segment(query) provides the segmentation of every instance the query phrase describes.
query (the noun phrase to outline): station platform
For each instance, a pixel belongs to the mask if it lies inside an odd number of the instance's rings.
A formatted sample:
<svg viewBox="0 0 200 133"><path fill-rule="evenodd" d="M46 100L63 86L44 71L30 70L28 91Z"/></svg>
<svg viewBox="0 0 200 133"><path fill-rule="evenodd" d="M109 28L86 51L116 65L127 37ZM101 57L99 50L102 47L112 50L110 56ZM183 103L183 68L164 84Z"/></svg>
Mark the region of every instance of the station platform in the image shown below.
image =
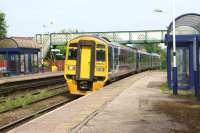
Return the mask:
<svg viewBox="0 0 200 133"><path fill-rule="evenodd" d="M17 82L31 80L38 79L47 78L61 76L65 73L61 71L62 72L52 72L36 73L32 74L20 75L10 77L6 77L0 78L0 85L8 83Z"/></svg>
<svg viewBox="0 0 200 133"><path fill-rule="evenodd" d="M148 71L128 77L119 81L113 83L96 92L80 98L44 115L26 123L16 128L9 131L9 133L68 133L66 132L72 133L76 132L87 133L163 133L167 133L171 131L171 129L177 130L183 128L179 124L172 121L169 117L164 114L161 114L153 110L152 107L151 101L162 100L168 97L160 91L159 86L165 82L166 82L166 73L162 72Z"/></svg>

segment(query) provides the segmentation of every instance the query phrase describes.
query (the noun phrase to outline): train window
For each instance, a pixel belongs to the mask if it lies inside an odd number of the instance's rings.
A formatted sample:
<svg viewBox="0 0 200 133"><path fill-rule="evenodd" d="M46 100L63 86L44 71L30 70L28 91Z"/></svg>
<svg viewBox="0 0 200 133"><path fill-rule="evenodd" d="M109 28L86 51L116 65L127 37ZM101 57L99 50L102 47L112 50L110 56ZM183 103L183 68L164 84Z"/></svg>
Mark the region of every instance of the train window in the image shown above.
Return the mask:
<svg viewBox="0 0 200 133"><path fill-rule="evenodd" d="M68 58L70 60L76 60L77 56L77 49L69 49Z"/></svg>
<svg viewBox="0 0 200 133"><path fill-rule="evenodd" d="M96 61L105 61L105 51L103 50L97 50L96 53Z"/></svg>
<svg viewBox="0 0 200 133"><path fill-rule="evenodd" d="M114 69L117 69L119 58L118 49L116 48L114 48Z"/></svg>

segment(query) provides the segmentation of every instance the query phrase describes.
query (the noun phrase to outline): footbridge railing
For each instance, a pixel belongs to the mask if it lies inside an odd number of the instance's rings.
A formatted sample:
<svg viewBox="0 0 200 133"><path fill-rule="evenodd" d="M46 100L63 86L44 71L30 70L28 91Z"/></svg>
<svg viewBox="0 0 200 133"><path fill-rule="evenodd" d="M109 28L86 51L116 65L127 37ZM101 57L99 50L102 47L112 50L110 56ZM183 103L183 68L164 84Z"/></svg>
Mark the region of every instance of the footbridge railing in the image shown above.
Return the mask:
<svg viewBox="0 0 200 133"><path fill-rule="evenodd" d="M121 44L148 44L163 43L165 35L168 32L165 30L147 30L145 31L119 31L101 32L87 32L69 33L60 33L42 34L36 34L35 38L38 43L43 44L47 43L48 41L50 44L51 45L62 45L66 44L69 40L80 35L89 35L93 34L102 36L106 37L112 41L117 42Z"/></svg>

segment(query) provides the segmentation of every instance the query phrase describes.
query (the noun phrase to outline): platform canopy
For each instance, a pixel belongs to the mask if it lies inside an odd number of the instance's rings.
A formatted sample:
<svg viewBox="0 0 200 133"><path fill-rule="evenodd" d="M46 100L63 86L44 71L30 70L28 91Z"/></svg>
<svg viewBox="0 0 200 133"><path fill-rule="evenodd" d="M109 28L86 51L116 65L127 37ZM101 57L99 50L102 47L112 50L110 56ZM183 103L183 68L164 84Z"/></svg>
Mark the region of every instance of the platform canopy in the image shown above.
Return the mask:
<svg viewBox="0 0 200 133"><path fill-rule="evenodd" d="M200 14L194 13L187 13L189 14L185 14L180 16L176 18L176 23L175 21L176 27L176 34L179 35L186 35L190 34L191 35L200 34ZM168 34L172 34L172 30L173 28L172 22L171 22L168 28Z"/></svg>
<svg viewBox="0 0 200 133"><path fill-rule="evenodd" d="M0 40L0 48L27 48L36 49L40 49L41 46L33 40L29 39L19 38L12 37L14 38L5 38Z"/></svg>

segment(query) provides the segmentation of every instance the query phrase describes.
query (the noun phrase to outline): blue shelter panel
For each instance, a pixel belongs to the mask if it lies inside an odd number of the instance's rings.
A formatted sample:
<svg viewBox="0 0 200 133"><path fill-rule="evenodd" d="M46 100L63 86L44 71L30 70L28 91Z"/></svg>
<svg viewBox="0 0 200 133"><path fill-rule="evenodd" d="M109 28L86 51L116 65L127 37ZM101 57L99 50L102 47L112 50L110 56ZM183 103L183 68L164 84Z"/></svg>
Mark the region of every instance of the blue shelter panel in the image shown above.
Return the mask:
<svg viewBox="0 0 200 133"><path fill-rule="evenodd" d="M189 48L185 47L179 47L181 48L177 48L177 67L178 73L177 71L178 75L177 77L178 79L178 86L186 89L188 88L189 90L190 86L190 74L189 67L190 69L189 64Z"/></svg>
<svg viewBox="0 0 200 133"><path fill-rule="evenodd" d="M38 54L40 50L40 48L39 44L38 44L32 40L25 38L5 38L1 40L0 41L0 55L3 56L4 56L4 60L6 60L6 67L4 68L4 72L9 73L9 75L23 74L30 73L38 72L38 66L39 66L38 61ZM33 65L35 67L36 65L37 69L37 70L33 69ZM31 57L33 56L37 57L35 58ZM1 71L0 71L1 74L3 72ZM38 64L35 64L36 63Z"/></svg>
<svg viewBox="0 0 200 133"><path fill-rule="evenodd" d="M178 80L177 84L178 89L194 89L197 96L198 96L199 92L199 88L200 88L199 84L200 80L199 78L200 74L199 72L200 66L199 53L200 45L199 47L200 41L200 35L176 35L176 45L177 51L176 49L177 67L177 80ZM168 80L168 84L172 89L173 83L173 71L172 73L173 59L172 52L173 40L172 35L166 35L167 55L167 66Z"/></svg>
<svg viewBox="0 0 200 133"><path fill-rule="evenodd" d="M176 52L177 62L177 67L178 71L175 77L177 77L178 81L177 86L178 84L178 89L194 89L195 91L195 95L198 96L198 97L200 101L200 71L199 73L200 67L200 57L199 59L200 53L200 14L193 13L189 13L180 16L176 18L176 48L177 48ZM175 74L171 71L172 69L172 63L171 65L172 59L172 42L173 44L172 33L173 28L172 21L169 26L167 34L165 40L167 47L167 69L168 77L167 75L168 80L168 84L171 88L175 82L176 79L172 79L174 78L171 76Z"/></svg>

